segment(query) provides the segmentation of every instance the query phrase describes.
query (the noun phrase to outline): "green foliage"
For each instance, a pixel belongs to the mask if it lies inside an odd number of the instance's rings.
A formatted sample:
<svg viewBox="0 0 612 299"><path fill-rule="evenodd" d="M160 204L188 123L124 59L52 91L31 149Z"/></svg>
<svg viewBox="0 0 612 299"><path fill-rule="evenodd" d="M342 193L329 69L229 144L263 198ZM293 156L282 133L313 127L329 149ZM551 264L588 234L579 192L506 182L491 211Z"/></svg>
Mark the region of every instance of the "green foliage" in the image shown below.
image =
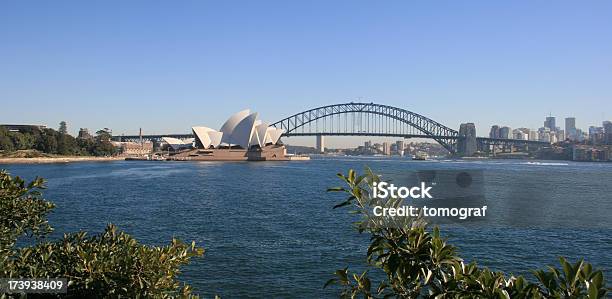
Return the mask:
<svg viewBox="0 0 612 299"><path fill-rule="evenodd" d="M59 124L58 132L61 134L67 134L67 123L65 121L61 121Z"/></svg>
<svg viewBox="0 0 612 299"><path fill-rule="evenodd" d="M324 286L339 285L341 289L340 297L348 298L458 298L605 298L608 293L602 271L593 269L590 264L580 261L573 265L560 258L563 271L550 266L548 272L541 270L533 271L538 281L534 284L521 276L516 277L478 267L476 263L465 264L457 253L457 248L447 243L446 239L442 238L438 228L429 229L427 223L420 217L413 218L407 217L386 218L373 216L371 211L374 206L398 207L403 203L398 198L378 199L371 196L373 183L381 180L368 168L365 175L358 176L355 171L350 170L347 175L337 174L347 186L330 188L329 192L343 192L348 195L347 199L333 207L352 207L351 212L361 217L354 225L360 233L365 232L371 234L370 243L367 252L367 261L371 269L384 272L385 279L375 287L366 271L360 274L351 273L348 268L337 270L334 278L329 280Z"/></svg>
<svg viewBox="0 0 612 299"><path fill-rule="evenodd" d="M112 135L110 129L106 128L99 130L96 133L96 139L100 141L108 141L111 139Z"/></svg>
<svg viewBox="0 0 612 299"><path fill-rule="evenodd" d="M117 150L110 142L110 136L106 130L101 130L107 134L95 140L85 140L75 138L67 133L67 129L64 121L60 125L60 130L46 129L40 130L31 128L23 130L19 132L10 132L3 127L0 127L0 150L7 152L11 152L17 150L30 150L34 149L47 154L72 155L75 156L85 155L104 156L110 156L116 154Z"/></svg>
<svg viewBox="0 0 612 299"><path fill-rule="evenodd" d="M59 240L48 241L44 237L53 230L47 221L47 214L55 207L52 203L43 199L40 190L44 188L44 181L39 178L28 184L18 177L13 178L3 169L0 173L0 277L16 278L20 277L41 278L65 278L69 280L68 297L73 298L102 297L191 297L191 287L177 281L181 266L189 263L192 257L203 256L204 250L193 243L187 244L175 239L167 246L156 247L143 245L126 233L118 231L115 226L109 225L101 235L88 236L85 232L66 234ZM17 241L21 237L36 237L35 241L27 242L30 246L16 247Z"/></svg>

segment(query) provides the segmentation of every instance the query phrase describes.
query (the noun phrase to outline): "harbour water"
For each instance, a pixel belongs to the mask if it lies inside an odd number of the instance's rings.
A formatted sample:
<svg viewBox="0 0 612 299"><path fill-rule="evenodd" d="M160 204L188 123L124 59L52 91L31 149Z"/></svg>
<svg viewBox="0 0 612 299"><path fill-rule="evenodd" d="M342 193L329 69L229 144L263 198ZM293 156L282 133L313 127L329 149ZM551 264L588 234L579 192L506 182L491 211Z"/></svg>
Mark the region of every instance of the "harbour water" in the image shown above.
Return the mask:
<svg viewBox="0 0 612 299"><path fill-rule="evenodd" d="M341 184L334 174L352 169L361 170L367 165L376 172L395 173L418 170L482 170L485 179L484 190L492 219L485 223L466 225L445 225L442 230L452 244L458 246L462 257L497 270L530 276L529 270L556 263L559 255L575 260L582 257L604 271L609 284L612 272L612 164L537 161L415 161L381 158L337 157L295 162L160 162L130 161L33 165L0 165L16 175L30 179L40 175L48 180L45 198L56 203L57 207L50 216L50 222L55 228L55 238L66 232L84 230L94 233L102 231L107 223L113 223L146 244L158 245L167 244L173 236L188 241L194 240L207 250L204 258L195 259L185 268L181 279L191 284L196 292L207 297L216 294L226 298L247 297L321 298L338 296L337 290L321 288L335 270L349 266L354 269L364 269L368 235L360 235L350 227L355 218L343 209L331 209L344 197L326 192L326 188Z"/></svg>

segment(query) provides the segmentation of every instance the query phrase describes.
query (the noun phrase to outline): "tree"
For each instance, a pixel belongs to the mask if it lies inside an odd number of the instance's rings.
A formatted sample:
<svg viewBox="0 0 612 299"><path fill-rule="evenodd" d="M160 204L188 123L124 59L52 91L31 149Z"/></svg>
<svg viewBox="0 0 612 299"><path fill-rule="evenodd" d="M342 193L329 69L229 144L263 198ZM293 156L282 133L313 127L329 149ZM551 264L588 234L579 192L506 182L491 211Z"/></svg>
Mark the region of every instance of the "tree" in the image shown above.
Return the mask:
<svg viewBox="0 0 612 299"><path fill-rule="evenodd" d="M58 146L57 139L52 135L44 135L42 141L43 152L52 154L57 153Z"/></svg>
<svg viewBox="0 0 612 299"><path fill-rule="evenodd" d="M53 230L46 218L55 205L43 199L41 191L44 187L44 179L38 178L27 184L19 177L12 178L6 171L0 170L0 277L7 278L34 277L49 277L53 278L66 277L69 281L67 298L120 297L134 298L143 297L167 298L180 296L187 297L191 294L190 286L177 281L181 266L189 263L192 257L203 256L204 250L196 246L194 242L187 244L175 239L168 245L159 247L143 245L111 224L102 234L90 236L85 232L66 234L60 240L46 242L45 237ZM34 244L19 247L15 244ZM19 242L20 238L28 239L23 242Z"/></svg>
<svg viewBox="0 0 612 299"><path fill-rule="evenodd" d="M10 137L10 133L5 127L1 126L0 127L0 150L9 152L14 150L14 145Z"/></svg>
<svg viewBox="0 0 612 299"><path fill-rule="evenodd" d="M399 198L379 199L371 196L374 183L380 182L380 178L368 169L365 175L358 176L355 171L350 170L347 175L337 174L347 186L331 188L327 191L347 193L348 198L333 208L348 206L353 207L351 212L361 217L355 226L360 233L365 232L371 234L371 242L367 251L367 259L370 270L381 271L385 278L375 287L367 270L360 274L352 273L347 268L336 270L336 278L330 279L324 286L340 285L342 298L362 297L367 298L534 298L605 298L608 292L602 271L593 269L591 265L581 260L571 265L564 257L559 258L562 270L552 267L547 271L541 270L533 271L538 281L534 284L521 276L507 276L503 273L478 267L476 263L465 264L457 253L457 248L447 243L436 226L431 231L423 218L397 217L398 218L376 217L372 215L372 208L379 205L388 208L402 206L403 202Z"/></svg>
<svg viewBox="0 0 612 299"><path fill-rule="evenodd" d="M91 149L90 153L96 156L110 156L114 155L117 151L117 150L113 144L109 141L96 141Z"/></svg>
<svg viewBox="0 0 612 299"><path fill-rule="evenodd" d="M0 136L0 150L8 152L10 152L14 150L14 145L9 136L1 135Z"/></svg>
<svg viewBox="0 0 612 299"><path fill-rule="evenodd" d="M67 134L67 125L65 121L61 121L59 124L58 132L61 134Z"/></svg>
<svg viewBox="0 0 612 299"><path fill-rule="evenodd" d="M10 135L15 148L15 149L22 150L31 149L34 145L34 141L35 141L32 135L19 132L11 132Z"/></svg>
<svg viewBox="0 0 612 299"><path fill-rule="evenodd" d="M110 129L106 128L99 130L96 133L96 139L99 141L110 141L112 137L112 133L111 133Z"/></svg>

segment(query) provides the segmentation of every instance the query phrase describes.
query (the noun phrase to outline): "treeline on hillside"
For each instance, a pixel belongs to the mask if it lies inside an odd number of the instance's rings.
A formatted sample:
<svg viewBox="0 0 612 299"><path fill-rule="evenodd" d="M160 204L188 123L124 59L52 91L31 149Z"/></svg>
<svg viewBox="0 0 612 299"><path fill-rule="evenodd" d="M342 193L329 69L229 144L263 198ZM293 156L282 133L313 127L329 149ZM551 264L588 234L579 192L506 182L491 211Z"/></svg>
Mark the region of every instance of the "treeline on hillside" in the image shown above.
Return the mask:
<svg viewBox="0 0 612 299"><path fill-rule="evenodd" d="M19 150L37 150L44 153L51 154L66 155L87 156L91 155L96 156L109 156L114 154L118 151L110 142L111 133L107 130L100 130L96 132L96 136L91 138L76 138L67 133L66 122L61 122L58 131L50 128L40 129L34 127L21 129L19 132L10 131L0 125L0 151L7 152L11 152Z"/></svg>

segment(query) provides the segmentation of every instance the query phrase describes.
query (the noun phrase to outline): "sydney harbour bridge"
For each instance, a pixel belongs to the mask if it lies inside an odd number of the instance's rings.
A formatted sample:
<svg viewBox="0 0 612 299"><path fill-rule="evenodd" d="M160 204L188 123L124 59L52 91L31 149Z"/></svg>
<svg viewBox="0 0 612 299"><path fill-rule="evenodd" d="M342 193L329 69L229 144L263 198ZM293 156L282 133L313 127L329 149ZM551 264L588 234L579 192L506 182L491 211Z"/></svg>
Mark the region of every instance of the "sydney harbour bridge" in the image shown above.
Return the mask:
<svg viewBox="0 0 612 299"><path fill-rule="evenodd" d="M459 131L450 128L423 115L397 107L373 103L358 103L350 102L319 107L304 111L280 120L270 125L284 130L283 137L307 136L316 136L320 145L324 136L372 136L410 138L425 138L435 140L453 155L466 156L472 155L475 151L488 152L493 148L508 148L519 151L535 150L551 144L546 142L515 139L491 138L477 137L473 124L463 124ZM154 135L112 136L117 141L135 141L139 140L158 141L163 137L172 137L181 139L192 138L193 134L167 134L163 135Z"/></svg>

